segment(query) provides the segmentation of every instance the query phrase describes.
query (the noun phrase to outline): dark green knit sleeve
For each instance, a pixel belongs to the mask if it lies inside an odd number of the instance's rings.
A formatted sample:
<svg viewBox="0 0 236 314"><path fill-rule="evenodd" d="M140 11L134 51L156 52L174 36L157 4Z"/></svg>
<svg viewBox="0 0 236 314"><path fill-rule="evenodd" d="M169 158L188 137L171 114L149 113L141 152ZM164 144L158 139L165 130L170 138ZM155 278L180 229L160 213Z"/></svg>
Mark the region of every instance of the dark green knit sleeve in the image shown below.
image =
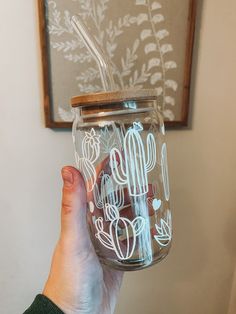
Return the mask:
<svg viewBox="0 0 236 314"><path fill-rule="evenodd" d="M30 307L30 308L25 311L24 314L64 314L53 302L43 295L37 295L34 301Z"/></svg>

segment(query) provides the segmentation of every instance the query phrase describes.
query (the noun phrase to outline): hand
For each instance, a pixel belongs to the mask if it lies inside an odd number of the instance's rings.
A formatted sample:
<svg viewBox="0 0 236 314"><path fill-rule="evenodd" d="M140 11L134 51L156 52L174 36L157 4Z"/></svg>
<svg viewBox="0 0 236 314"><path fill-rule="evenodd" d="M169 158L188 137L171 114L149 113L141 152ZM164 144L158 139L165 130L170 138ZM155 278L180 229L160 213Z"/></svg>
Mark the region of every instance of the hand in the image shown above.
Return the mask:
<svg viewBox="0 0 236 314"><path fill-rule="evenodd" d="M50 299L66 314L110 314L114 312L115 307L120 287L122 281L123 273L118 271L113 270L101 265L93 247L90 239L86 221L87 206L85 185L81 175L78 170L72 167L65 167L62 171L62 176L64 181L62 202L61 219L61 234L55 250L48 280L42 293Z"/></svg>

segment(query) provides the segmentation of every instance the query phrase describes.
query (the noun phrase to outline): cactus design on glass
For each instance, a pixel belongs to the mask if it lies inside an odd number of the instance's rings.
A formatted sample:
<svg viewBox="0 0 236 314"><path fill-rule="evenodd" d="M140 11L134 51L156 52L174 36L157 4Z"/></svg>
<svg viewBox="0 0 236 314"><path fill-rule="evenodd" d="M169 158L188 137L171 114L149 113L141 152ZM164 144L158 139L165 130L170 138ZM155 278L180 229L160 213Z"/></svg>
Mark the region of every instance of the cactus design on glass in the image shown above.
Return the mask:
<svg viewBox="0 0 236 314"><path fill-rule="evenodd" d="M106 174L103 174L102 177L100 185L100 191L99 193L99 188L97 184L95 184L93 192L94 200L95 204L98 209L103 209L104 211L104 216L106 221L108 221L109 220L106 214L105 206L109 203L109 204L117 207L118 209L123 207L124 205L124 192L122 187L117 185L115 187L110 175Z"/></svg>
<svg viewBox="0 0 236 314"><path fill-rule="evenodd" d="M168 172L167 157L167 147L165 142L162 146L161 157L161 163L162 175L164 188L164 192L166 201L169 201L170 197L169 180Z"/></svg>
<svg viewBox="0 0 236 314"><path fill-rule="evenodd" d="M162 204L162 201L159 199L155 198L155 200L154 198L152 202L152 206L154 210L154 211L158 211L160 208Z"/></svg>
<svg viewBox="0 0 236 314"><path fill-rule="evenodd" d="M96 134L95 130L92 128L90 132L85 132L85 137L83 138L82 145L82 155L81 159L76 151L76 161L78 169L81 170L85 178L87 191L90 192L93 190L96 180L96 171L94 165L94 164L97 160L99 158L100 152L100 136Z"/></svg>
<svg viewBox="0 0 236 314"><path fill-rule="evenodd" d="M169 210L168 209L167 217L166 221L163 219L160 220L160 225L156 224L155 227L156 227L157 235L154 236L155 240L157 241L160 246L164 247L168 246L171 241L172 237L172 231L171 214Z"/></svg>
<svg viewBox="0 0 236 314"><path fill-rule="evenodd" d="M124 145L123 143L124 150L121 152L115 148L112 149L110 155L110 163L114 179L119 185L123 185L127 184L130 196L139 196L144 195L148 193L148 172L151 172L154 168L156 164L156 146L155 139L153 134L149 133L147 137L147 155L145 154L145 150L143 141L139 132L143 131L143 125L139 122L134 122L132 127L128 130L124 138ZM120 170L118 165L116 155L120 161Z"/></svg>
<svg viewBox="0 0 236 314"><path fill-rule="evenodd" d="M113 148L117 145L116 144L115 132L110 132L107 125L106 127L105 125L104 129L101 130L101 139L100 137L101 144L101 152L107 154L105 153L109 154L112 148Z"/></svg>
<svg viewBox="0 0 236 314"><path fill-rule="evenodd" d="M145 225L145 219L142 217L137 217L132 221L128 220L130 219L120 217L119 211L115 205L106 204L105 207L106 215L109 219L111 221L109 227L109 232L104 231L104 225L102 216L95 221L95 224L97 231L96 237L101 243L104 246L108 249L112 250L116 253L117 257L121 260L126 260L130 258L134 253L135 247L136 247L137 237L141 234L144 229ZM119 231L120 229L119 224L122 225L123 231L123 235L122 237L126 240L126 244L122 244L120 239L119 241Z"/></svg>

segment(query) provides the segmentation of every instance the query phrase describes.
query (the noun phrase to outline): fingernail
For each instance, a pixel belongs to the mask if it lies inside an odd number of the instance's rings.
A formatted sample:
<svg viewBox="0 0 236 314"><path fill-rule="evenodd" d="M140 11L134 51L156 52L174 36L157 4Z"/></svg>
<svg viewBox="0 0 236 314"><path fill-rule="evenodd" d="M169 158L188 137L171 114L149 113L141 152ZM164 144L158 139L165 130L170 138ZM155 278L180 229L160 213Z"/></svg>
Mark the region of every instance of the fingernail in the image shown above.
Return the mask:
<svg viewBox="0 0 236 314"><path fill-rule="evenodd" d="M73 175L69 170L65 169L63 170L62 171L62 177L64 182L64 186L66 187L70 187L72 186L74 182Z"/></svg>

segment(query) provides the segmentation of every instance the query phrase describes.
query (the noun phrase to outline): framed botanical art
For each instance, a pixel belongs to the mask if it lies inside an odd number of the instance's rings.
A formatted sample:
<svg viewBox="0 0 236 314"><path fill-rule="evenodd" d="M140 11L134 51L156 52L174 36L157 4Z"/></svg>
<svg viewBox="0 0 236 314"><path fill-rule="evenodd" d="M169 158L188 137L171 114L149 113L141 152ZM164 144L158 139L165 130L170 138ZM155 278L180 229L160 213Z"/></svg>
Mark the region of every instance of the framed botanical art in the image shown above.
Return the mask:
<svg viewBox="0 0 236 314"><path fill-rule="evenodd" d="M71 17L78 14L93 35L111 62L116 89L126 89L130 88L141 89L156 89L158 96L158 103L163 112L167 127L176 126L186 126L188 122L190 84L197 0L126 0L122 5L122 1L112 0L38 0L43 73L45 122L47 127L56 128L69 128L73 119L73 112L70 107L70 100L73 96L102 91L102 86L98 67L71 24Z"/></svg>

